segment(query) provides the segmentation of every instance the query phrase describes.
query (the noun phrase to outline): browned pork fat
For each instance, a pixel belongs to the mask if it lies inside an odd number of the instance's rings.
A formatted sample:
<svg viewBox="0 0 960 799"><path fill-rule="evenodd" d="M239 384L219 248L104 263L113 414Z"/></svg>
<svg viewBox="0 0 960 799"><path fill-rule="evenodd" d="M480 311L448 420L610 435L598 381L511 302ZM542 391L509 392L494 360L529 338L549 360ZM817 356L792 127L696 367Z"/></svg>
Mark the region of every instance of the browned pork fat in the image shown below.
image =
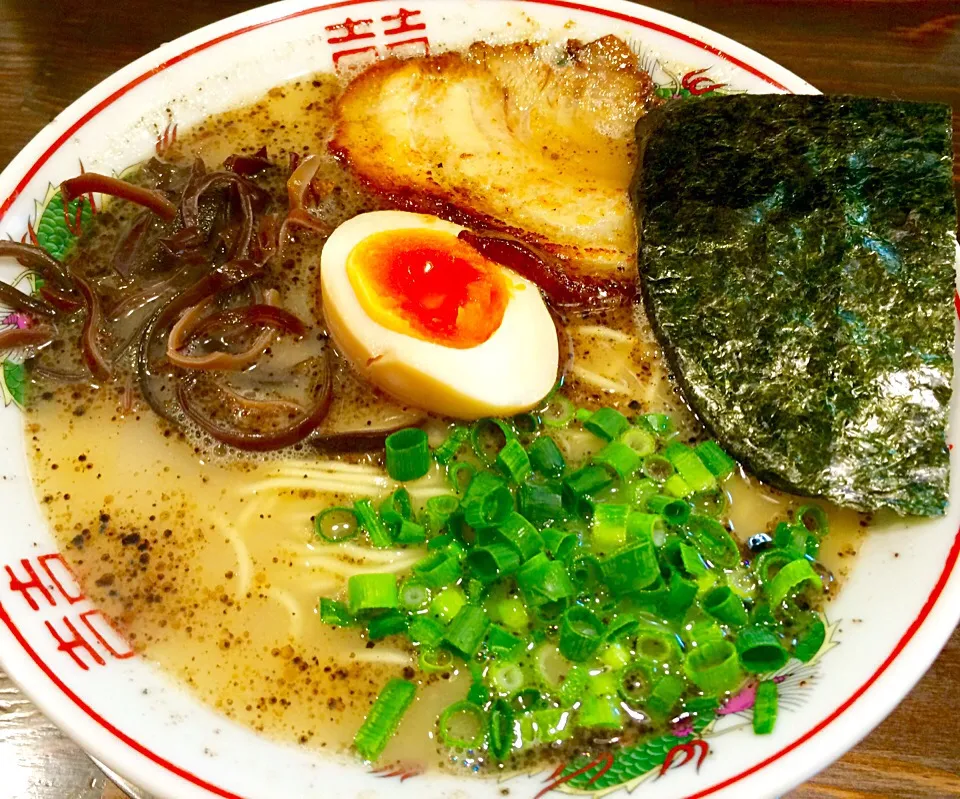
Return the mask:
<svg viewBox="0 0 960 799"><path fill-rule="evenodd" d="M505 232L560 258L564 268L583 280L631 282L635 279L637 241L628 190L635 162L634 126L651 98L652 83L625 42L611 35L586 44L571 40L559 48L525 42L506 45L473 44L467 50L408 60L391 59L375 64L354 78L339 100L331 149L367 184L397 207L436 214L471 227Z"/></svg>

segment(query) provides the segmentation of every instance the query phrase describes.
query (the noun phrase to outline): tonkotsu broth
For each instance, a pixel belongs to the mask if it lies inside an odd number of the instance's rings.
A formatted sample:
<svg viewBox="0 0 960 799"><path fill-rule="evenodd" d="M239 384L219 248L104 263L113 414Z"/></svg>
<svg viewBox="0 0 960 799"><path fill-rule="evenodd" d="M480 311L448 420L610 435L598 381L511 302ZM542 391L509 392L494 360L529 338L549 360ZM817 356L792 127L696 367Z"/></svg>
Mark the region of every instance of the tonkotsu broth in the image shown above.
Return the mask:
<svg viewBox="0 0 960 799"><path fill-rule="evenodd" d="M138 651L187 683L199 696L233 718L280 739L336 750L346 749L378 691L391 676L418 677L415 655L397 638L367 643L357 630L334 630L320 623L316 608L318 596L342 596L349 572L406 569L423 553L417 550L375 551L313 543L311 517L325 506L349 503L358 491L381 497L390 491L373 456L354 456L334 465L304 448L262 458L229 451L194 433L172 431L140 399L115 390L57 386L35 379L29 389L26 421L36 489L66 555L91 598L112 616ZM647 325L627 308L566 320L575 358L565 391L576 404L671 412L691 437L698 432L663 367ZM231 153L252 152L265 144L273 161L285 164L288 152L321 153L339 83L326 75L273 89L260 103L211 118L178 138L166 159L187 162L200 155L212 169ZM382 758L429 766L457 762L433 743L436 716L447 704L463 697L469 682L454 671L429 678ZM315 271L323 238L305 233L268 267L287 307L306 318L318 312ZM733 499L730 517L742 537L771 528L798 502L738 476L727 484ZM394 405L342 369L332 419L363 422L374 404L380 417L404 418L411 410ZM855 513L830 509L831 533L820 558L841 577L866 521ZM346 215L376 207L331 160L321 176L342 187ZM101 238L83 239L78 252L93 258L109 239L111 212L100 216ZM416 502L443 490L443 477L437 471L410 487ZM571 434L561 440L569 455L595 444L590 435Z"/></svg>

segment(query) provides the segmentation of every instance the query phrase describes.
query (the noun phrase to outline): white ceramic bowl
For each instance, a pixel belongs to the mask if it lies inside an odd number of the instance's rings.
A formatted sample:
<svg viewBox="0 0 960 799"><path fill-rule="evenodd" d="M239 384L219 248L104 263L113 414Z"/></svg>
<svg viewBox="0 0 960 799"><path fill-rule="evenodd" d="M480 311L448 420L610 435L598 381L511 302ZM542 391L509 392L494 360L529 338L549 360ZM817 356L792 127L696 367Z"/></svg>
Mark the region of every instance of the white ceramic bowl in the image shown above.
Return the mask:
<svg viewBox="0 0 960 799"><path fill-rule="evenodd" d="M377 52L459 46L484 37L590 38L612 32L633 41L665 93L703 92L717 87L754 92L814 92L813 87L771 61L730 40L667 14L618 0L465 0L461 2L352 0L314 7L304 0L289 0L222 21L161 47L104 81L50 123L0 175L0 235L19 238L38 214L49 187L76 173L79 159L91 171L118 171L148 156L170 117L185 127L209 114L244 102L297 75L322 70L366 54L341 56L343 50L374 47ZM387 782L356 764L266 740L218 715L126 647L75 583L59 554L30 486L20 414L10 394L16 395L16 367L11 367L3 391L8 406L0 415L0 504L9 516L0 540L0 655L1 665L46 714L86 750L123 776L160 797L372 797L388 791L394 797L495 797L532 797L544 787L546 774L517 776L503 784L433 774ZM719 717L699 740L673 752L673 768L656 780L662 757L651 771L633 773L644 797L772 797L803 780L850 748L888 713L925 671L955 626L960 612L960 570L955 569L960 543L960 482L955 473L952 507L946 518L874 531L865 545L851 578L828 611L835 648L827 648L813 665L789 664L782 692L791 697L773 736L755 737L749 729L749 709ZM344 42L346 18L372 21L354 30L376 35ZM3 264L7 280L16 275L13 265ZM401 6L415 14L397 16Z"/></svg>

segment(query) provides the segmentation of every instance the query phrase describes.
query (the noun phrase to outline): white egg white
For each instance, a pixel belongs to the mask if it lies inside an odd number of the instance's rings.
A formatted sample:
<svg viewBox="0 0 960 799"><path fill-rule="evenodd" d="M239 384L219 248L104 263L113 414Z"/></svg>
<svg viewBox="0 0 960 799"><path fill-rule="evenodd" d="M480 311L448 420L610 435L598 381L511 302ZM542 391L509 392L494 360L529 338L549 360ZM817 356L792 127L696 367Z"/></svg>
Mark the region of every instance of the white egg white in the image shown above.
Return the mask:
<svg viewBox="0 0 960 799"><path fill-rule="evenodd" d="M511 290L501 325L487 341L468 349L449 347L391 330L373 320L362 306L350 282L346 267L350 252L367 237L386 231L420 229L457 234L464 228L430 215L396 211L379 211L358 215L338 227L325 243L321 256L321 290L326 325L337 347L372 384L410 404L443 415L463 419L512 414L535 407L555 383L559 359L559 348L555 326L537 286L508 269L502 268Z"/></svg>

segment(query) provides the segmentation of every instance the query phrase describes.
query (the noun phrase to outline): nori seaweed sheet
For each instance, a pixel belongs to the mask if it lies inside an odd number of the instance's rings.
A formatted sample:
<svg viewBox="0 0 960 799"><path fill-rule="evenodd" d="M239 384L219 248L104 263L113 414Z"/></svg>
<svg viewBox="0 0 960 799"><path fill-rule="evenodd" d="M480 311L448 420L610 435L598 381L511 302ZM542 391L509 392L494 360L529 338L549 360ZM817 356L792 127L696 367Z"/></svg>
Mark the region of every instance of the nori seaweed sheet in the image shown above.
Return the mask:
<svg viewBox="0 0 960 799"><path fill-rule="evenodd" d="M947 503L949 466L945 435L953 369L956 206L952 181L951 114L949 106L838 96L740 95L668 104L639 121L637 133L642 155L633 189L641 243L639 266L644 305L689 405L719 442L760 479L788 491L863 510L891 508L902 514L941 515Z"/></svg>

